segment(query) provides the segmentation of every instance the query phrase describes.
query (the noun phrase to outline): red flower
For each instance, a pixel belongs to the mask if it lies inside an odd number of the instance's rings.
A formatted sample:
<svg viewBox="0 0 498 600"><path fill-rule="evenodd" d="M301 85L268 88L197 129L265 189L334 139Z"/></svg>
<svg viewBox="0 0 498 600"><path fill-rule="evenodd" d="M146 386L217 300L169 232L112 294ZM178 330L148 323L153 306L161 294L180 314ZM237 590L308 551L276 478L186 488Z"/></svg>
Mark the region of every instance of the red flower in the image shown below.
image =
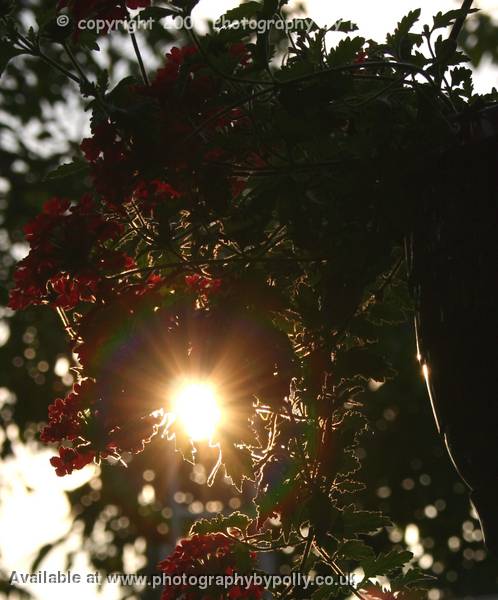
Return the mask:
<svg viewBox="0 0 498 600"><path fill-rule="evenodd" d="M51 457L50 462L55 468L57 476L63 476L72 473L72 471L81 469L88 464L92 462L95 457L95 453L93 451L89 451L84 448L79 449L62 447L59 450L59 456Z"/></svg>
<svg viewBox="0 0 498 600"><path fill-rule="evenodd" d="M119 135L114 125L107 121L103 121L94 127L92 137L84 139L80 147L87 161L91 163L92 174L96 190L105 201L118 207L129 200L135 183L135 175L136 170L131 157L131 151L125 142Z"/></svg>
<svg viewBox="0 0 498 600"><path fill-rule="evenodd" d="M42 431L40 438L44 443L61 442L65 440L73 441L77 438L82 436L85 423L83 415L83 411L94 403L94 382L91 380L85 380L80 383L75 385L73 389L64 399L58 398L48 407L49 424Z"/></svg>
<svg viewBox="0 0 498 600"><path fill-rule="evenodd" d="M15 309L22 309L28 306L47 303L67 309L75 306L80 302L93 302L101 287L107 285L104 279L104 274L134 267L132 259L122 252L108 249L105 244L109 241L116 239L122 234L123 228L119 223L108 221L98 210L90 196L84 196L77 205L70 207L69 201L58 198L51 199L44 206L42 212L25 227L26 238L30 245L30 254L18 264L14 277L15 287L11 292L9 306Z"/></svg>
<svg viewBox="0 0 498 600"><path fill-rule="evenodd" d="M133 195L135 201L144 215L151 215L157 206L170 201L180 198L181 194L172 186L168 183L156 179L151 181L139 183L135 189Z"/></svg>
<svg viewBox="0 0 498 600"><path fill-rule="evenodd" d="M254 557L244 546L220 533L201 535L196 534L189 539L182 540L171 555L160 563L159 568L166 574L170 576L181 575L216 575L248 572ZM264 587L252 585L248 589L238 586L234 586L228 590L213 585L207 590L196 590L192 585L167 586L162 595L162 600L218 600L228 594L228 598L233 599L258 600L263 597ZM244 568L241 563L245 563Z"/></svg>
<svg viewBox="0 0 498 600"><path fill-rule="evenodd" d="M91 379L86 379L75 386L65 399L57 398L48 408L49 422L42 432L40 438L45 443L54 443L72 442L74 448L59 447L59 457L54 457L50 461L60 476L70 473L73 469L80 469L96 457L104 458L110 454L117 456L124 451L139 454L156 434L162 419L162 414L144 416L140 418L132 418L124 412L122 405L120 411L109 414L106 408L110 392Z"/></svg>
<svg viewBox="0 0 498 600"><path fill-rule="evenodd" d="M368 56L367 52L363 51L360 51L357 55L354 61L355 64L361 64L365 63Z"/></svg>

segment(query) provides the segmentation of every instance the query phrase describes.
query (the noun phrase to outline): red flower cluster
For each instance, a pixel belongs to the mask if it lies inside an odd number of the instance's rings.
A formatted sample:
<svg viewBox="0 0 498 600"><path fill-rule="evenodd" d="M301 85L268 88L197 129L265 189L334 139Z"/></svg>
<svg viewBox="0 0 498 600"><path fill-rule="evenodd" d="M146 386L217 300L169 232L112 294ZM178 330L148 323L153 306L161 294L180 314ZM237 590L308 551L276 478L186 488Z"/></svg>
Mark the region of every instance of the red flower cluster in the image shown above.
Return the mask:
<svg viewBox="0 0 498 600"><path fill-rule="evenodd" d="M365 63L368 57L368 53L364 51L359 51L354 61L355 64L361 64Z"/></svg>
<svg viewBox="0 0 498 600"><path fill-rule="evenodd" d="M73 447L59 446L59 456L51 458L51 463L56 469L57 475L62 476L83 467L95 458L105 458L110 455L117 457L124 452L141 453L157 432L163 415L147 415L141 418L130 420L124 414L118 422L115 418L108 424L102 417L105 412L105 397L102 397L98 386L95 381L88 379L75 386L65 399L57 398L49 408L49 422L40 435L42 442L64 444L71 441Z"/></svg>
<svg viewBox="0 0 498 600"><path fill-rule="evenodd" d="M134 259L120 249L144 241L168 241L171 223L188 231L188 225L209 220L230 206L230 200L244 189L247 178L235 177L217 161L235 160L236 150L225 151L216 144L199 144L197 131L201 125L203 134L220 136L236 127L243 127L247 119L241 108L219 114L224 92L222 81L206 65L196 47L172 48L150 86L124 85L112 100L116 106L112 119L93 120L92 136L82 142L81 149L91 168L98 205L87 195L73 206L68 200L55 198L46 203L41 214L26 226L26 236L31 253L19 263L9 305L16 310L40 303L67 310L78 308L70 320L78 340L74 351L78 354L84 379L65 399L56 399L49 410L49 421L41 435L43 442L59 444L60 454L51 461L59 474L69 473L100 457L140 452L157 432L165 400L163 383L178 375L171 372L171 364L193 370L193 364L207 364L202 355L196 363L193 356L204 352L200 339L206 340L206 329L219 327L216 317L206 318L193 309L192 293L203 300L220 290L222 280L198 274L187 275L182 284L180 271L167 281L178 291L179 305L171 310L171 296L160 293L165 281L153 274L145 280L138 272L123 274L137 266ZM119 18L127 9L149 6L149 0L129 0L125 2L62 0L59 6L68 8L76 20L90 17ZM243 352L238 364L253 368L251 387L255 393L264 378L270 382L269 398L283 396L273 390L276 384L273 363L263 372L253 352ZM248 66L251 57L244 43L229 47L224 70L235 72ZM191 340L179 325L186 320L195 334ZM141 266L145 264L143 247L137 248ZM131 231L143 226L142 237ZM140 127L131 115L141 115ZM234 331L232 343L241 336ZM247 404L248 394L238 400ZM150 381L159 383L151 391ZM79 307L84 301L94 306Z"/></svg>
<svg viewBox="0 0 498 600"><path fill-rule="evenodd" d="M196 162L196 158L206 152L195 137L189 138L197 123L207 120L214 110L213 102L220 90L220 84L207 69L195 46L187 46L183 48L173 48L166 56L165 65L158 70L150 86L140 88L140 93L154 100L159 107L157 115L159 139L168 140L168 144L163 144L159 155L170 169L184 169Z"/></svg>
<svg viewBox="0 0 498 600"><path fill-rule="evenodd" d="M87 401L91 394L94 384L91 380L86 380L74 386L73 390L64 399L58 398L50 405L48 409L49 423L43 430L40 437L42 441L46 443L61 442L64 440L72 441L77 439L83 433L82 428L84 421L83 411L85 410Z"/></svg>
<svg viewBox="0 0 498 600"><path fill-rule="evenodd" d="M250 552L245 547L221 533L202 535L197 534L180 542L173 553L159 564L159 568L166 574L170 576L181 575L228 575L247 572L247 565L254 564L255 554ZM228 590L214 585L206 590L199 590L190 585L181 585L175 586L169 586L163 591L162 600L208 600L236 599L258 600L263 597L264 587L253 585L247 589L240 586L234 586ZM244 569L240 566L244 561Z"/></svg>
<svg viewBox="0 0 498 600"><path fill-rule="evenodd" d="M169 184L156 179L146 183L146 182L139 183L137 187L135 188L133 197L142 212L146 217L152 215L158 206L176 199L180 198L181 194Z"/></svg>
<svg viewBox="0 0 498 600"><path fill-rule="evenodd" d="M95 453L90 450L78 450L73 448L61 447L59 450L59 456L53 457L50 459L50 463L55 467L57 476L63 476L67 474L71 474L73 470L78 470L82 468L93 461L95 457Z"/></svg>
<svg viewBox="0 0 498 600"><path fill-rule="evenodd" d="M105 202L114 208L119 207L133 199L140 200L146 215L165 200L191 194L199 199L206 190L206 182L200 178L200 166L229 158L220 147L208 147L198 143L198 136L193 134L201 124L206 135L229 127L242 126L247 120L239 108L214 118L220 109L220 81L206 65L194 45L181 48L174 48L167 54L164 66L158 70L150 86L129 85L126 91L128 105L148 116L142 128L132 127L129 121L117 122L102 121L93 128L92 137L82 141L81 148L91 167L95 188ZM248 64L249 55L245 44L236 44L230 47L228 54L233 63L233 70ZM162 179L150 179L150 172L167 171L167 183ZM218 196L222 194L223 186L213 184L212 178L209 182L210 194L214 188ZM227 194L230 181L223 172Z"/></svg>
<svg viewBox="0 0 498 600"><path fill-rule="evenodd" d="M124 229L117 223L107 220L98 212L90 196L84 196L76 206L70 207L69 201L57 198L53 198L44 205L43 212L25 226L26 238L30 245L29 255L20 262L14 275L15 287L11 292L9 306L14 309L23 309L30 305L49 304L67 309L72 308L81 301L86 302L92 301L103 284L103 275L108 272L114 273L118 270L134 267L134 261L124 253L107 248L105 243L118 238Z"/></svg>
<svg viewBox="0 0 498 600"><path fill-rule="evenodd" d="M60 0L58 4L58 9L67 8L77 23L83 20L95 17L108 20L117 19L124 19L127 15L127 9L133 10L147 7L151 5L151 0Z"/></svg>
<svg viewBox="0 0 498 600"><path fill-rule="evenodd" d="M130 198L135 184L135 173L136 169L131 158L131 154L124 140L119 136L116 128L108 121L103 121L94 127L92 138L85 138L81 145L81 149L87 160L91 165L95 188L105 202L114 206L120 206Z"/></svg>

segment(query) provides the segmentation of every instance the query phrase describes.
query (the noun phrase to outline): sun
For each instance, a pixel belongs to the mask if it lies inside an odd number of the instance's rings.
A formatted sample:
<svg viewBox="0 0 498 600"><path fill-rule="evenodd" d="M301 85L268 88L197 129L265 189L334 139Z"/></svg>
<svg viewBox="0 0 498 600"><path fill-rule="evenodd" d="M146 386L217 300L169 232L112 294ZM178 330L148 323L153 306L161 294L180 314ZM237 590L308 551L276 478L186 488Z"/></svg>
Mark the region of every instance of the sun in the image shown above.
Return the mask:
<svg viewBox="0 0 498 600"><path fill-rule="evenodd" d="M211 440L221 419L221 413L217 397L216 391L214 386L208 382L187 380L178 385L174 394L173 401L173 412L175 419L179 421L188 436L194 441L198 441Z"/></svg>

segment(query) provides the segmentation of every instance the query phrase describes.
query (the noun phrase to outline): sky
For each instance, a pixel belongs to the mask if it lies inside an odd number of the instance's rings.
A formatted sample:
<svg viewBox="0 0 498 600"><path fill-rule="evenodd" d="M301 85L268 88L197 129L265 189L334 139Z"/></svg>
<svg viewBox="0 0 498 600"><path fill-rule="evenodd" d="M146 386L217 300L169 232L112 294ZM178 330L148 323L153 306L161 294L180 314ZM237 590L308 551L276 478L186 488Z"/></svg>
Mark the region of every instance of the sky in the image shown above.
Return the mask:
<svg viewBox="0 0 498 600"><path fill-rule="evenodd" d="M331 0L304 0L300 2L290 0L289 8L301 4L306 7L307 14L321 26L332 25L340 18L353 21L358 25L361 35L379 41L385 39L386 34L393 31L396 25L402 17L415 8L421 8L420 30L423 24L431 22L433 15L440 11L445 12L457 8L461 5L461 1L449 0L350 0L346 2ZM199 20L203 18L216 18L231 8L238 6L238 0L201 0L195 10L194 14ZM475 74L475 83L476 91L480 93L490 91L493 86L498 87L498 68L484 61L482 65ZM473 7L488 11L498 22L498 0L475 0Z"/></svg>
<svg viewBox="0 0 498 600"><path fill-rule="evenodd" d="M48 450L40 453L17 444L17 461L8 461L0 465L0 533L0 550L3 566L8 571L14 570L27 572L38 547L57 539L67 532L70 526L70 508L63 490L73 488L95 476L95 467L90 467L61 481L47 462L52 453ZM381 40L410 9L422 7L421 23L430 22L433 13L455 9L460 5L452 0L350 0L343 2L328 0L308 0L304 2L308 15L322 25L330 25L340 18L349 19L357 23L363 36ZM90 585L56 586L31 586L37 600L65 600L70 590L71 600L86 600L97 595L95 587ZM195 11L195 16L199 21L207 17L215 19L229 9L239 5L238 0L201 0ZM485 64L476 72L476 87L478 91L487 91L493 86L498 86L498 69ZM64 551L62 549L50 554L40 567L49 571L64 569ZM498 19L498 0L481 0L474 5L487 10ZM77 560L76 570L86 574L89 570L84 554L80 554ZM105 600L113 600L118 596L115 588L108 585L101 597ZM65 548L79 549L80 541L79 535L74 533Z"/></svg>

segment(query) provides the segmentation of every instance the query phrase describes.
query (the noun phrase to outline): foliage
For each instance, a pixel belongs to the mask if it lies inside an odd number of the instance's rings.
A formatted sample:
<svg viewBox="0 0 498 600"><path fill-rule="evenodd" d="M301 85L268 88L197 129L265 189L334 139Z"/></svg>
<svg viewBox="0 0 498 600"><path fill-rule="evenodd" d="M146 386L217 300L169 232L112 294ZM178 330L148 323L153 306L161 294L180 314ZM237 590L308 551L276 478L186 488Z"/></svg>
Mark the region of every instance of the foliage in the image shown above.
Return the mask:
<svg viewBox="0 0 498 600"><path fill-rule="evenodd" d="M97 40L80 39L76 24L90 16L125 16L123 4L67 3L77 29L59 32L50 15L44 27L23 34L14 18L3 20L7 60L23 54L43 60L76 83L91 112L91 137L84 140L73 161L46 174L46 182L62 181L60 190L24 228L31 253L18 264L10 296L11 310L46 304L58 313L77 359L77 382L71 392L51 404L41 440L58 445L59 455L50 460L61 476L92 462L123 461L160 437L174 438L176 449L193 461L198 450L172 417L173 407L164 401L180 377L214 380L224 403L225 420L210 445L219 454L208 481L212 483L221 469L239 491L251 481L255 489L253 516L238 514L192 525L191 536L162 565L170 566L200 546L207 561L245 547L258 554L293 545L295 569L339 576L360 566L365 575L356 594L362 598L387 596L371 579L390 575L393 597L408 598L424 578L416 569L405 571L412 554L401 549L378 554L370 542L373 535L391 522L381 514L362 510L353 502L361 466L358 449L370 428L364 414L369 382L384 382L396 375L381 348L388 327L405 321L411 309L403 267L403 247L417 203L418 186L406 189L434 157L458 143L453 124L462 113L474 114L494 99L474 95L465 57L441 33L460 16L459 10L439 16L419 34L412 31L421 12L411 11L382 45L354 35L355 25L340 24L345 36L330 49L326 43L327 32L316 25L288 36L274 24L285 17L285 2L246 3L226 16L233 22L249 17L268 22L266 32L250 33L243 28L214 31L202 38L189 30L190 43L170 50L153 78L146 71L134 38L141 81L132 75L110 88L109 75L90 62L88 72L78 63L81 50L91 56ZM166 10L188 17L195 3L171 2ZM318 589L313 597L345 597L351 588ZM48 57L53 45L67 55L69 66ZM277 599L301 592L287 588L271 590ZM149 2L126 2L128 8L143 8ZM158 19L165 13L147 12Z"/></svg>

